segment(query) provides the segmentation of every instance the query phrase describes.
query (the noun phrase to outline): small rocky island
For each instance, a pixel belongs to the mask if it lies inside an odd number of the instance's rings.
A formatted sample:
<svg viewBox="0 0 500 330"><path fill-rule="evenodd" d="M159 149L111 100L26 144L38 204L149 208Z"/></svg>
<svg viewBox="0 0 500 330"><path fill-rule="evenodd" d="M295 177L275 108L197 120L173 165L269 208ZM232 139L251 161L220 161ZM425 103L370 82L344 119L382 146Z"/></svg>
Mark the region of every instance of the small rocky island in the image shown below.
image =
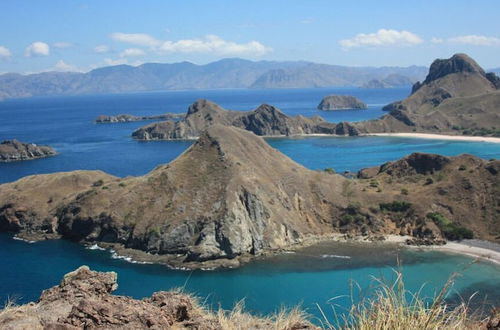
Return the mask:
<svg viewBox="0 0 500 330"><path fill-rule="evenodd" d="M356 97L347 95L329 95L324 97L320 103L317 108L320 110L328 111L329 110L337 110L360 109L367 109L367 105Z"/></svg>
<svg viewBox="0 0 500 330"><path fill-rule="evenodd" d="M103 115L98 116L95 120L95 123L114 123L133 122L137 121L156 120L177 120L182 118L186 115L182 114L171 113L167 113L162 115L142 116L136 116L128 114L120 114L115 116Z"/></svg>
<svg viewBox="0 0 500 330"><path fill-rule="evenodd" d="M35 144L31 143L23 143L14 139L15 140L7 140L0 143L0 162L6 162L28 160L56 155L56 151L52 148L48 146L39 146Z"/></svg>

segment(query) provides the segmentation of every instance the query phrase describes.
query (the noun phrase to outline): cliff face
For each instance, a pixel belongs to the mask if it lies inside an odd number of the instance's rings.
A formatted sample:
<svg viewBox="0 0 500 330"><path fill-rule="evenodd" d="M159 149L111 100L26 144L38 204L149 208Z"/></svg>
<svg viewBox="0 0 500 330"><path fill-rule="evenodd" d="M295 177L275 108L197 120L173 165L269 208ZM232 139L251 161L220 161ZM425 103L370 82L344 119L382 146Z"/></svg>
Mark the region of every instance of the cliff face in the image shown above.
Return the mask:
<svg viewBox="0 0 500 330"><path fill-rule="evenodd" d="M237 127L250 131L260 136L285 136L322 133L323 134L348 134L357 135L352 125L345 123L339 125L326 122L320 117L307 118L302 116L290 117L286 115L277 108L270 105L264 104L252 111L247 112L226 110L214 103L207 100L198 100L190 106L185 117L178 121L166 121L147 125L136 130L132 135L135 138L141 140L157 140L192 139L196 138L206 129L214 125L218 124ZM349 129L344 128L349 125Z"/></svg>
<svg viewBox="0 0 500 330"><path fill-rule="evenodd" d="M334 110L355 109L367 109L367 105L360 100L352 96L346 95L331 95L324 97L320 103L317 108L320 110Z"/></svg>
<svg viewBox="0 0 500 330"><path fill-rule="evenodd" d="M390 113L380 119L353 124L361 133L395 132L422 132L456 134L500 135L500 101L499 78L493 73L485 74L484 70L472 59L464 54L457 54L448 59L434 61L425 80L414 85L412 93L407 99L390 104L383 109Z"/></svg>
<svg viewBox="0 0 500 330"><path fill-rule="evenodd" d="M417 237L440 238L440 233L425 217L430 210L442 213L455 222L470 225L478 237L493 240L500 230L494 220L499 210L499 161L487 162L471 156L445 159L441 168L431 165L432 171L410 170L389 172L389 168L413 169L422 167L421 163L405 159L395 165L385 165L384 170L372 169L373 175L363 179L349 180L339 175L305 169L271 147L261 138L247 131L228 126L214 125L201 135L197 142L170 164L160 166L143 177L119 179L100 172L71 172L27 177L13 183L0 185L0 229L17 232L31 239L60 237L88 243L112 243L119 252L139 259L165 263L176 266L191 267L236 266L241 262L260 254L336 233L372 235L389 233L413 235ZM384 212L379 204L405 200L413 205L403 212ZM429 156L429 162L436 162L437 156ZM460 165L467 166L467 171L459 171ZM401 193L403 188L411 192L405 195ZM428 177L436 184L426 184ZM486 210L478 215L477 209Z"/></svg>
<svg viewBox="0 0 500 330"><path fill-rule="evenodd" d="M8 162L13 161L28 160L56 155L56 151L52 148L48 146L40 146L30 143L23 143L16 140L9 140L0 143L0 162Z"/></svg>

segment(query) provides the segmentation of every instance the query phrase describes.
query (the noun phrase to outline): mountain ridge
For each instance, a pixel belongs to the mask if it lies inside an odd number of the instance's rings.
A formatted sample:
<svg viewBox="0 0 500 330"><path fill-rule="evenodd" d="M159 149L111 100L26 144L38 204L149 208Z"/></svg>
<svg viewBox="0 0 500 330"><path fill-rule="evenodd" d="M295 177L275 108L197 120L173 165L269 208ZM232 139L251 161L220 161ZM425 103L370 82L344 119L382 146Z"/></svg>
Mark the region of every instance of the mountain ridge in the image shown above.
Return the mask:
<svg viewBox="0 0 500 330"><path fill-rule="evenodd" d="M236 58L228 58L202 65L198 65L190 62L168 63L145 63L139 66L121 65L97 68L86 73L68 72L48 72L25 75L14 73L7 73L0 76L0 99L23 97L53 95L73 95L103 93L113 93L160 90L235 88L291 88L314 87L360 86L372 79L382 78L395 73L403 75L414 81L421 79L425 73L426 68L417 66L403 67L351 67L331 65L300 61L253 61ZM266 77L274 71L280 71L284 81L270 81Z"/></svg>

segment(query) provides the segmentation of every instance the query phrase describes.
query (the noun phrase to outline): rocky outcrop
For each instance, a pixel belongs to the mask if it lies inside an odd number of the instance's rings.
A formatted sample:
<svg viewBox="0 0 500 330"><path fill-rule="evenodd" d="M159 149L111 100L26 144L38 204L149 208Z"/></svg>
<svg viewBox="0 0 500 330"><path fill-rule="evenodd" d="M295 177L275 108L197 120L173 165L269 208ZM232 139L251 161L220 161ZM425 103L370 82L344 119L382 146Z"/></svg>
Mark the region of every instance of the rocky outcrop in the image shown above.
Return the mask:
<svg viewBox="0 0 500 330"><path fill-rule="evenodd" d="M176 292L155 292L152 296L139 300L123 296L116 296L111 293L117 289L117 274L113 272L98 272L90 270L87 266L82 266L76 270L65 275L60 284L44 291L37 302L21 306L8 307L0 312L0 328L7 330L20 329L58 329L65 330L88 329L200 329L206 330L244 328L251 327L257 329L276 328L272 318L260 318L241 313L233 320L224 319L200 306L195 298L187 294ZM318 329L303 319L296 319L290 326L294 329Z"/></svg>
<svg viewBox="0 0 500 330"><path fill-rule="evenodd" d="M335 110L356 109L367 109L367 105L363 102L355 97L347 95L331 95L324 97L320 103L317 108L320 110Z"/></svg>
<svg viewBox="0 0 500 330"><path fill-rule="evenodd" d="M160 166L145 176L120 179L101 172L80 171L27 177L12 183L0 185L0 230L18 232L22 237L33 239L61 237L89 244L99 244L136 259L164 263L177 267L201 267L236 266L256 256L296 245L335 233L358 235L404 234L424 238L440 238L440 232L425 215L430 212L440 212L453 221L468 226L478 237L494 240L500 233L496 220L500 195L500 161L489 162L470 156L454 158L416 154L397 162L372 169L364 178L351 180L339 175L305 169L271 147L261 138L250 132L229 126L213 125L206 130L190 148L170 164ZM384 211L379 205L397 200L412 204L402 213ZM403 189L410 193L401 194Z"/></svg>
<svg viewBox="0 0 500 330"><path fill-rule="evenodd" d="M260 136L286 136L316 134L338 134L335 132L342 132L342 135L347 134L354 135L358 134L355 128L351 125L349 131L342 128L347 124L342 124L341 127L333 123L328 123L318 116L308 118L301 116L292 117L288 116L276 107L266 104L261 105L256 110L244 112L227 110L212 102L203 99L197 101L190 106L185 117L178 121L166 121L147 125L136 130L132 135L135 139L144 140L164 140L187 139L195 139L206 129L214 125L218 124L237 127L250 131Z"/></svg>
<svg viewBox="0 0 500 330"><path fill-rule="evenodd" d="M500 89L500 79L493 73L486 74L482 68L472 59L464 54L457 54L448 59L439 59L433 62L426 78L422 83L418 82L413 86L412 93L407 99L395 102L383 108L390 113L380 119L357 123L353 125L362 133L405 132L439 133L473 135L500 136Z"/></svg>
<svg viewBox="0 0 500 330"><path fill-rule="evenodd" d="M56 155L56 151L52 148L48 146L40 146L35 144L29 143L23 143L16 140L7 140L0 143L0 162L8 162L15 161L28 160Z"/></svg>
<svg viewBox="0 0 500 330"><path fill-rule="evenodd" d="M185 116L182 114L168 113L163 115L143 116L136 116L128 114L120 114L115 116L101 115L95 119L95 123L112 123L133 122L137 121L156 120L175 120L183 118Z"/></svg>

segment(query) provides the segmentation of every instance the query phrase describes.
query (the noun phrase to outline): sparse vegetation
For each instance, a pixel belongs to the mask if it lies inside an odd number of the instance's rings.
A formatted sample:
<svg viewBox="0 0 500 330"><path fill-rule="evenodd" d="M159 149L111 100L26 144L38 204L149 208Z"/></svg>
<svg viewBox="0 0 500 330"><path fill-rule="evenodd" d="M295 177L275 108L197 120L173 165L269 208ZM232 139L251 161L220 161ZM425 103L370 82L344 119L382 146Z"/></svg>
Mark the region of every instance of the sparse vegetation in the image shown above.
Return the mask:
<svg viewBox="0 0 500 330"><path fill-rule="evenodd" d="M458 169L459 171L463 171L467 170L467 166L465 165L460 165Z"/></svg>
<svg viewBox="0 0 500 330"><path fill-rule="evenodd" d="M119 185L121 187L125 187L126 185L124 182L120 182Z"/></svg>
<svg viewBox="0 0 500 330"><path fill-rule="evenodd" d="M425 182L424 185L429 185L434 183L434 180L432 178L428 177Z"/></svg>
<svg viewBox="0 0 500 330"><path fill-rule="evenodd" d="M456 224L452 222L440 213L435 212L433 213L428 213L427 218L433 221L440 229L444 237L449 240L472 239L474 235L472 231L466 228Z"/></svg>
<svg viewBox="0 0 500 330"><path fill-rule="evenodd" d="M408 195L409 193L408 189L404 188L401 189L401 194L404 195Z"/></svg>
<svg viewBox="0 0 500 330"><path fill-rule="evenodd" d="M412 204L408 202L402 201L392 201L394 202L386 203L380 203L379 206L381 211L398 212L402 213L408 211L412 206Z"/></svg>
<svg viewBox="0 0 500 330"><path fill-rule="evenodd" d="M379 185L378 181L374 179L370 180L370 184L369 182L370 187L377 188Z"/></svg>

